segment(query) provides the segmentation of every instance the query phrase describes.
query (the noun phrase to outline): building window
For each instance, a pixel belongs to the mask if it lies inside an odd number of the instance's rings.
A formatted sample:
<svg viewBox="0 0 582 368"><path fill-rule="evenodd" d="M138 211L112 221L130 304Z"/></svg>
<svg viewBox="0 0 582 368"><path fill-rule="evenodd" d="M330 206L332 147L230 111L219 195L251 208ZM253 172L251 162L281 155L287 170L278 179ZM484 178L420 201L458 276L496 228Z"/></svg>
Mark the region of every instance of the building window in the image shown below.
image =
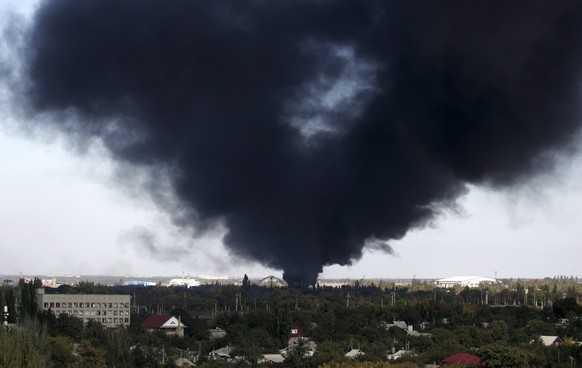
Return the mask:
<svg viewBox="0 0 582 368"><path fill-rule="evenodd" d="M55 305L54 302L50 302L50 308L54 308Z"/></svg>
<svg viewBox="0 0 582 368"><path fill-rule="evenodd" d="M49 305L49 303L48 302L44 302L44 308L47 309Z"/></svg>
<svg viewBox="0 0 582 368"><path fill-rule="evenodd" d="M78 308L78 303L76 302L74 302L73 305L74 308Z"/></svg>
<svg viewBox="0 0 582 368"><path fill-rule="evenodd" d="M85 308L85 303L81 302L80 304L80 308Z"/></svg>

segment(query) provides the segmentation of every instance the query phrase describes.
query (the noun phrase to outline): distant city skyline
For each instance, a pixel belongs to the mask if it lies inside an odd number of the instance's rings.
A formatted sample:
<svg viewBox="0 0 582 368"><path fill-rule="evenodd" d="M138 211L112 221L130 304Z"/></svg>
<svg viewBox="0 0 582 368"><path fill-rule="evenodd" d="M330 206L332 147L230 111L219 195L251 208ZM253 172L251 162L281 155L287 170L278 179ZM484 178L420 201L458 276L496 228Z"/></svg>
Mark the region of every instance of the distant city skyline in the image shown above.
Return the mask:
<svg viewBox="0 0 582 368"><path fill-rule="evenodd" d="M282 271L229 254L220 240L228 229L219 227L199 238L171 222L171 214L155 202L144 188L140 168L121 166L104 147L96 143L81 147L59 133L39 129L13 106L9 86L0 84L0 274L153 276L191 274L267 276L271 274L282 278ZM582 273L580 262L582 234L582 157L578 148L580 143L570 151L556 154L556 168L505 189L470 186L467 194L458 199L456 208L446 210L424 229L413 229L402 239L388 242L394 254L365 248L362 258L351 265L325 267L319 277L331 279L394 278L441 278L459 275L473 275L503 278L540 278L560 275L581 277ZM30 17L37 0L21 1L0 0L0 24L8 24L10 11ZM0 39L0 62L6 63L14 56L5 39Z"/></svg>

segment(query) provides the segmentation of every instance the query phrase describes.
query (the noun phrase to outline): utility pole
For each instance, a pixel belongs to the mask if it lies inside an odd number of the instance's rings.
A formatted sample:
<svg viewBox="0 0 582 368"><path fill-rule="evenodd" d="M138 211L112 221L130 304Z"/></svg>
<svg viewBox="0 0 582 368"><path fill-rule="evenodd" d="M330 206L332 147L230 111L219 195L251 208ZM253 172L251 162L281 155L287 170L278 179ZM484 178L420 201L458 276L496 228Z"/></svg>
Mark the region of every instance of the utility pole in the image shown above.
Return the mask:
<svg viewBox="0 0 582 368"><path fill-rule="evenodd" d="M162 364L165 364L165 354L166 356L165 349L165 345L163 345L162 350Z"/></svg>

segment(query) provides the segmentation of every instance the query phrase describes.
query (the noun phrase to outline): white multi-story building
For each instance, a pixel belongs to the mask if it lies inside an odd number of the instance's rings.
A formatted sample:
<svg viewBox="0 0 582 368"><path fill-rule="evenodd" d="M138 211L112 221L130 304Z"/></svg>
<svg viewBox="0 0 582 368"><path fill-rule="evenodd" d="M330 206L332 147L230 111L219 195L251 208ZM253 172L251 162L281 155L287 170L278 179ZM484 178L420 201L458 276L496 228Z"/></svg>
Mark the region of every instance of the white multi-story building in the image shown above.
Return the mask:
<svg viewBox="0 0 582 368"><path fill-rule="evenodd" d="M107 327L128 326L130 323L130 303L131 299L130 295L98 294L45 294L44 289L37 289L37 303L39 310L49 310L57 316L65 314L81 319L86 323L92 320L100 323Z"/></svg>

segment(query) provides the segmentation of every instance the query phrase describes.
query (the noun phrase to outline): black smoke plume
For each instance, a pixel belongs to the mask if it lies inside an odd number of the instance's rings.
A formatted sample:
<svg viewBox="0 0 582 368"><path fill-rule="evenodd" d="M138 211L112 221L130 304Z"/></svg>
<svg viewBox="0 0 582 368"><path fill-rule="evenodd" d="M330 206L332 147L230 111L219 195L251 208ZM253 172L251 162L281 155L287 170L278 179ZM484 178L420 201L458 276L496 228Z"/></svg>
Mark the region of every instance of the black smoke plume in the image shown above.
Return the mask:
<svg viewBox="0 0 582 368"><path fill-rule="evenodd" d="M284 278L291 283L314 284L324 265L347 264L361 257L364 246L391 250L385 241L402 238L411 228L425 225L444 206L451 205L466 189L467 183L501 186L514 184L551 167L552 153L570 146L580 124L579 106L582 53L582 1L463 1L317 1L47 0L39 5L24 45L23 102L31 114L52 114L54 123L78 137L101 139L120 163L165 169L191 226L217 222L229 229L223 240L233 254L284 270Z"/></svg>

